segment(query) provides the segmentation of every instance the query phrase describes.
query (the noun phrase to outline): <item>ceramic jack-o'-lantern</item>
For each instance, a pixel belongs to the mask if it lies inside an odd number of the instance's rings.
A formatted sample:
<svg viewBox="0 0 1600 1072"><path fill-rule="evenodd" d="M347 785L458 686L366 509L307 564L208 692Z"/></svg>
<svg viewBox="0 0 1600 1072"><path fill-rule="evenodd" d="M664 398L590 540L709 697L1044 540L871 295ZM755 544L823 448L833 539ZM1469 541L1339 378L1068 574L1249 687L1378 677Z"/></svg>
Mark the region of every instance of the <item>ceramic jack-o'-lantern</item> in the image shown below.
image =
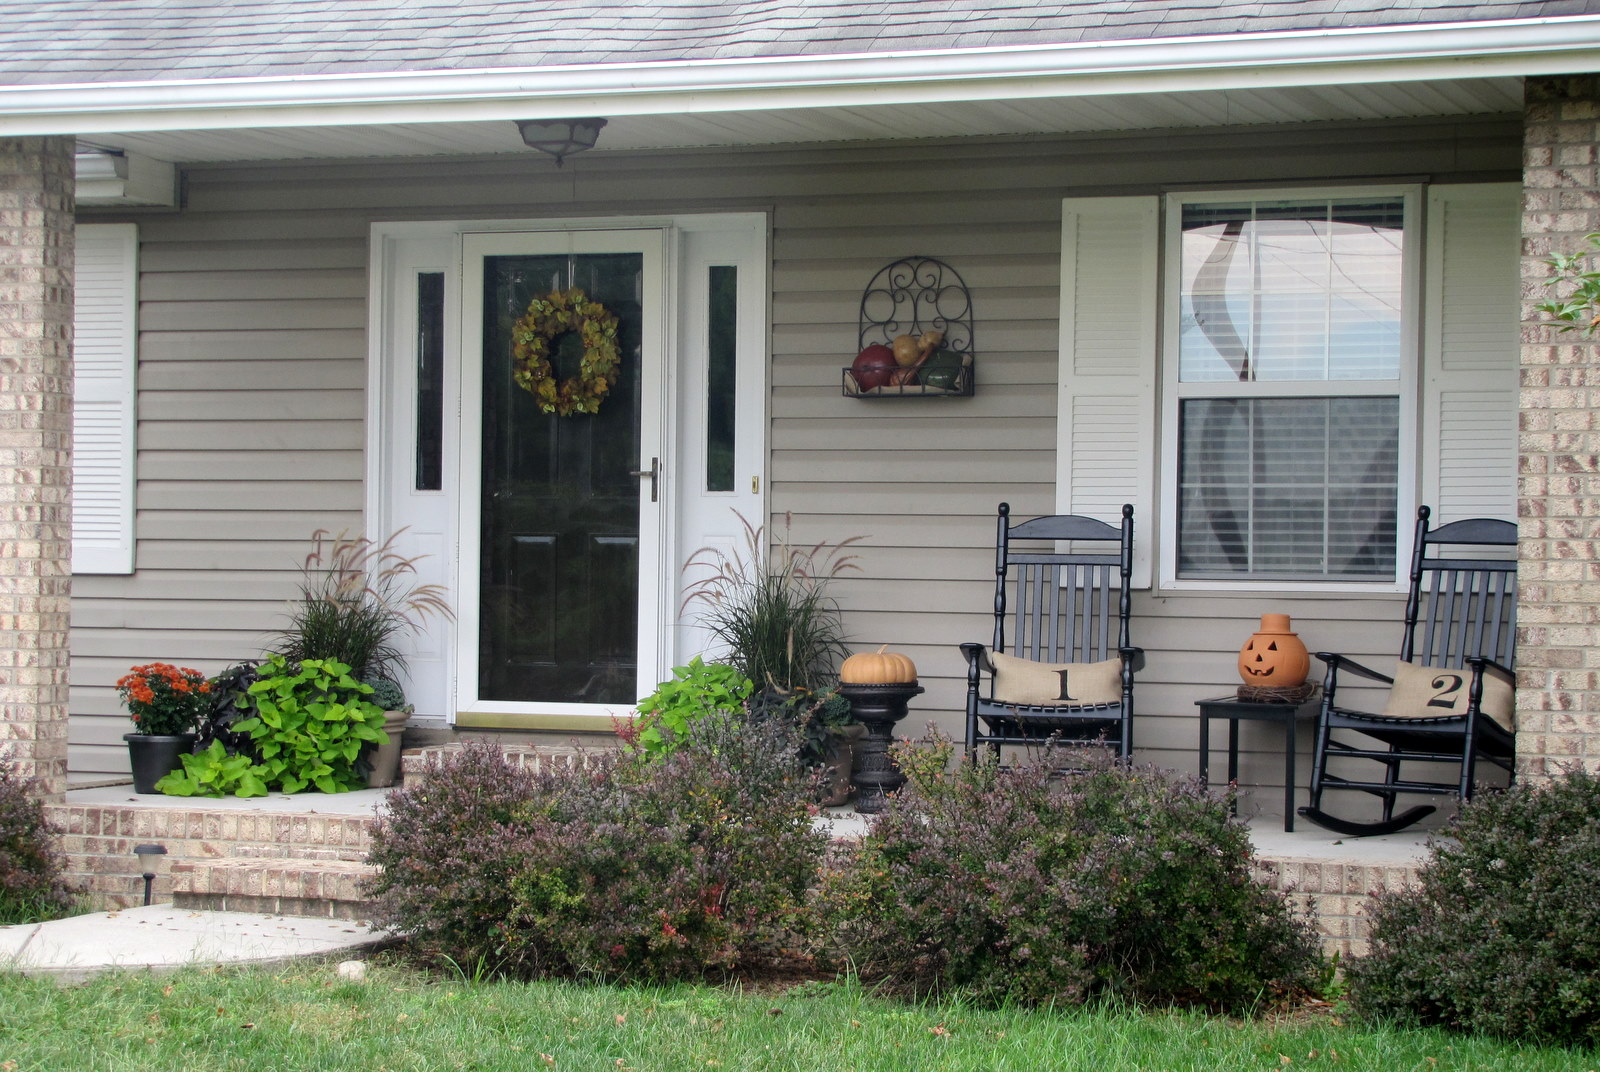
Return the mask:
<svg viewBox="0 0 1600 1072"><path fill-rule="evenodd" d="M1290 615L1265 613L1262 617L1259 630L1253 634L1240 651L1237 664L1241 678L1247 685L1265 689L1279 689L1292 688L1303 684L1310 668L1310 658L1306 646L1291 629Z"/></svg>

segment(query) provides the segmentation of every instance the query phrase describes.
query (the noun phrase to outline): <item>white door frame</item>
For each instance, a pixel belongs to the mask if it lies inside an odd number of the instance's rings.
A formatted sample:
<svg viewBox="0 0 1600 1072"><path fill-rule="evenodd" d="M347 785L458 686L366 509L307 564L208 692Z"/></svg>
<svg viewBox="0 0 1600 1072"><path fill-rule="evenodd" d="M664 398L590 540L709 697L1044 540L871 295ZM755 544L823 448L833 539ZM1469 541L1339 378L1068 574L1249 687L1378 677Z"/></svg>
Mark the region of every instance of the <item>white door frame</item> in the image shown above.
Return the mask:
<svg viewBox="0 0 1600 1072"><path fill-rule="evenodd" d="M492 256L633 253L642 254L640 423L638 469L651 469L653 459L666 457L665 423L670 402L666 385L678 379L671 367L674 348L667 344L666 230L659 229L580 231L467 232L463 237L460 307L464 310L482 308L485 259ZM507 716L569 716L610 718L627 713L631 705L484 699L479 696L481 542L482 420L482 363L471 358L483 352L483 321L480 315L462 315L459 371L462 406L460 419L458 549L456 588L460 595L456 667L456 721L476 725L503 723ZM640 479L636 497L639 521L636 654L639 691L647 691L660 679L663 591L669 568L664 556L667 518L672 497L647 479Z"/></svg>
<svg viewBox="0 0 1600 1072"><path fill-rule="evenodd" d="M379 223L372 226L367 445L367 530L376 539L406 527L397 544L403 553L428 555L418 564L420 579L446 582L458 609L478 605L478 481L481 477L480 364L471 357L482 330L477 316L483 251L532 251L531 235L565 253L568 242L655 244L646 257L646 345L655 345L657 381L643 384L642 441L643 469L654 455L664 458L660 505L649 533L641 530L641 592L652 570L656 596L640 603L640 694L670 674L670 664L698 650L698 637L677 620L682 597L682 562L694 549L723 540L716 518L736 509L755 520L765 517L769 298L768 217L762 213L660 217ZM407 691L421 718L439 717L462 726L609 732L613 716L632 713L625 705L529 704L477 700L477 614L468 611L455 622L432 621L422 636L406 638L411 664ZM689 381L703 390L704 360L693 325L705 264L736 264L739 270L738 334L739 460L737 496L696 492L693 443L701 427ZM415 491L416 275L427 270L445 273L445 340L444 489ZM579 252L603 252L602 245L581 245ZM642 481L641 497L648 505L649 481Z"/></svg>

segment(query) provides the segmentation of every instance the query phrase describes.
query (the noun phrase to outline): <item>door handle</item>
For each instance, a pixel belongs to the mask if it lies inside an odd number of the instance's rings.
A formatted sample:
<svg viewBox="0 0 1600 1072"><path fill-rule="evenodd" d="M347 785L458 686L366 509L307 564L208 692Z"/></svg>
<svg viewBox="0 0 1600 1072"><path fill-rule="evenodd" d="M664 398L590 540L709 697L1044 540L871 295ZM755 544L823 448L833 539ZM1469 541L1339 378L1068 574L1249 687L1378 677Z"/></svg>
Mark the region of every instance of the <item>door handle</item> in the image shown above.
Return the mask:
<svg viewBox="0 0 1600 1072"><path fill-rule="evenodd" d="M659 457L652 457L650 469L630 471L629 475L639 478L649 477L651 490L650 499L652 503L658 502L659 481L662 470Z"/></svg>

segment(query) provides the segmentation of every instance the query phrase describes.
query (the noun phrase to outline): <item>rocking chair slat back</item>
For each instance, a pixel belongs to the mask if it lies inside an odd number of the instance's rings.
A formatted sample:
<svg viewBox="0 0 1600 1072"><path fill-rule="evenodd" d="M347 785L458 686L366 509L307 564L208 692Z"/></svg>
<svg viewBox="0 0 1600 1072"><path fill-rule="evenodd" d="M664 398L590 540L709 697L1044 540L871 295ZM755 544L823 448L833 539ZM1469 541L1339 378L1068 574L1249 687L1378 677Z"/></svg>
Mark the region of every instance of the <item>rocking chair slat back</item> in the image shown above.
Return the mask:
<svg viewBox="0 0 1600 1072"><path fill-rule="evenodd" d="M1123 529L1089 518L1073 515L1042 517L1010 526L1008 514L1002 513L998 525L997 542L994 650L1044 662L1093 662L1110 658L1119 648L1128 646L1128 587L1123 578L1131 568L1131 541L1125 539ZM1068 551L1014 550L1011 542L1018 540L1076 542ZM1084 550L1086 543L1112 544L1110 551ZM1010 617L1013 648L1006 645L1006 621ZM1131 527L1131 517L1124 518L1124 527Z"/></svg>
<svg viewBox="0 0 1600 1072"><path fill-rule="evenodd" d="M1012 555L1010 560L1013 594L1008 601L1002 589L996 602L1010 603L1010 614L997 614L993 648L1039 662L1091 662L1106 659L1127 644L1126 625L1120 610L1121 587L1116 554L1101 557L1110 562L1066 561L1064 556L1050 556L1049 561L1034 561L1042 556ZM1011 622L1012 648L1006 647L1006 618ZM1083 559L1091 556L1077 555L1072 558Z"/></svg>
<svg viewBox="0 0 1600 1072"><path fill-rule="evenodd" d="M1464 544L1516 547L1516 526L1510 522L1488 519L1473 519L1426 530L1424 520L1419 520L1401 656L1404 660L1432 666L1463 667L1468 657L1488 658L1510 668L1514 653L1514 612L1516 596L1516 559L1446 558L1428 554L1441 545Z"/></svg>

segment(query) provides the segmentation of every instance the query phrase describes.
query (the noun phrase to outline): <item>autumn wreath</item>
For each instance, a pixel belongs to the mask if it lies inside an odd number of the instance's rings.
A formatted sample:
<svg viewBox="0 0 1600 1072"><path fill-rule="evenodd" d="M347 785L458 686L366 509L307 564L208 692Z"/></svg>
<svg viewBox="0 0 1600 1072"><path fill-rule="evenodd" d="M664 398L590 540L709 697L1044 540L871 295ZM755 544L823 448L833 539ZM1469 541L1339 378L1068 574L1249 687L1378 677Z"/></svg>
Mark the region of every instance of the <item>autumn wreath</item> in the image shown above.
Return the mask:
<svg viewBox="0 0 1600 1072"><path fill-rule="evenodd" d="M542 411L564 416L574 413L596 413L613 384L620 361L617 339L619 319L598 302L591 301L583 291L577 288L537 297L530 302L526 314L512 326L513 380L535 396ZM577 375L557 381L550 358L551 342L559 336L576 330L582 339L583 350Z"/></svg>

